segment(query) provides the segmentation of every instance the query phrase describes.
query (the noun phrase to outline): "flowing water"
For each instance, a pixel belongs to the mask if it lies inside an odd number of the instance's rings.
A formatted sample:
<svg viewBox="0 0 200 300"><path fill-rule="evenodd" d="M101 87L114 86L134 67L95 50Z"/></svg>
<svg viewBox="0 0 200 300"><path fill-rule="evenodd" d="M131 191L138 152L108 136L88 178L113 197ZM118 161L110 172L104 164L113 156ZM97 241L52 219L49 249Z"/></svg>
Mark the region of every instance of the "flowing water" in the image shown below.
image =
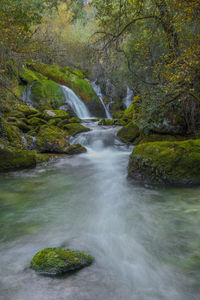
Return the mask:
<svg viewBox="0 0 200 300"><path fill-rule="evenodd" d="M127 109L132 103L133 99L133 92L128 86L127 88L127 94L123 101L124 104Z"/></svg>
<svg viewBox="0 0 200 300"><path fill-rule="evenodd" d="M117 128L109 127L99 127L91 121L83 125L92 128L90 132L82 133L70 141L73 143L80 142L87 147L87 153L76 156L64 156L58 160L39 167L33 170L28 170L1 175L0 188L0 300L7 300L140 300L198 300L200 295L198 274L194 269L190 271L182 267L195 251L199 251L200 239L200 201L199 196L200 188L159 188L147 186L139 186L131 183L126 179L128 159L131 150L120 143L116 136ZM51 278L39 275L29 268L30 261L35 253L43 248L60 246L84 250L90 253L95 257L95 261L91 266L70 275L57 278Z"/></svg>
<svg viewBox="0 0 200 300"><path fill-rule="evenodd" d="M112 117L110 113L108 108L106 106L103 100L103 96L101 90L100 85L97 85L95 81L93 82L91 82L91 84L93 88L93 89L99 98L104 108L106 116L106 118L111 119L112 119Z"/></svg>
<svg viewBox="0 0 200 300"><path fill-rule="evenodd" d="M79 118L89 118L90 116L89 110L87 108L83 101L69 88L65 86L61 86L62 88L63 94L67 103L68 103Z"/></svg>

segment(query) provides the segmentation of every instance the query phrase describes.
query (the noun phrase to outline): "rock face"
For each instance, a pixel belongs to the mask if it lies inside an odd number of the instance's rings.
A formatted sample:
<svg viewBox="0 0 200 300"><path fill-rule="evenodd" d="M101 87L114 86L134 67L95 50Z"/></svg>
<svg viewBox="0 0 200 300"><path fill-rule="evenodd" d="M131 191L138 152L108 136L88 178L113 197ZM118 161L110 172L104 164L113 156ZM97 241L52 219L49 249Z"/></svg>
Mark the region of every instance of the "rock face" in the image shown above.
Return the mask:
<svg viewBox="0 0 200 300"><path fill-rule="evenodd" d="M156 183L173 184L200 184L200 140L198 139L196 140L191 140L172 142L156 142L141 144L135 147L130 157L128 171L128 175L133 179L140 182Z"/></svg>
<svg viewBox="0 0 200 300"><path fill-rule="evenodd" d="M89 265L93 262L94 258L90 255L86 253L81 251L59 248L47 248L42 250L35 255L31 261L31 268L41 274L51 275L53 276L62 274L70 271L77 270L78 270Z"/></svg>

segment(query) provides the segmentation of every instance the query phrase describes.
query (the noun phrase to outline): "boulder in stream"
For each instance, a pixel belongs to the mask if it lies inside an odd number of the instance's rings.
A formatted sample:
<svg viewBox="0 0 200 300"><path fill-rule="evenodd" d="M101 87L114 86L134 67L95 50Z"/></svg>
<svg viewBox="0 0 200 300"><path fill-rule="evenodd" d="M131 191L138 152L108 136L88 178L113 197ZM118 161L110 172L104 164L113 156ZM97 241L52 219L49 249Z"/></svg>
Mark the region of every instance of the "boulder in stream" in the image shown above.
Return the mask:
<svg viewBox="0 0 200 300"><path fill-rule="evenodd" d="M94 258L90 255L82 251L68 249L58 248L47 248L38 252L33 258L30 265L32 269L41 274L53 276L58 275L72 271L78 270L84 267L88 266L93 262Z"/></svg>

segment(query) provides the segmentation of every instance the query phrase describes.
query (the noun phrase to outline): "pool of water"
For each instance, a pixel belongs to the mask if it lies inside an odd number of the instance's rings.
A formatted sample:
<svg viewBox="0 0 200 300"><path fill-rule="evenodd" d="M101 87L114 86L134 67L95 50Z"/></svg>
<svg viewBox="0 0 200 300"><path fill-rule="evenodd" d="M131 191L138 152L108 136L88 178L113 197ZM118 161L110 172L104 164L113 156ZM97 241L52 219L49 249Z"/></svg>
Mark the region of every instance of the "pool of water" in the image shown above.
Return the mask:
<svg viewBox="0 0 200 300"><path fill-rule="evenodd" d="M127 180L127 167L129 155L131 150L119 142L116 136L116 128L108 127L99 127L93 123L89 123L90 132L79 134L72 142L82 142L87 148L87 153L76 156L65 156L56 161L44 164L34 169L0 175L0 299L5 300L103 300L155 300L159 299L180 300L199 300L199 270L194 256L200 254L200 188L172 188L135 185ZM36 252L47 247L61 247L84 250L95 256L95 261L91 266L70 275L57 278L52 278L39 275L29 268L30 261Z"/></svg>

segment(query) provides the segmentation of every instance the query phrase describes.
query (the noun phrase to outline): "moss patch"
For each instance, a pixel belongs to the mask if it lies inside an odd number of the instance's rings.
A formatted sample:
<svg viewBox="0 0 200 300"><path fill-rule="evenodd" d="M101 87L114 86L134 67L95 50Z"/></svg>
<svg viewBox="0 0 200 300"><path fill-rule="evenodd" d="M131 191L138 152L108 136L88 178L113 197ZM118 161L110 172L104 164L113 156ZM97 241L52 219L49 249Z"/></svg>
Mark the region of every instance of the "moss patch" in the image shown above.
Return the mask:
<svg viewBox="0 0 200 300"><path fill-rule="evenodd" d="M80 144L73 144L75 145L70 145L70 146L66 148L65 153L71 155L79 154L84 153L87 151L85 147L84 147Z"/></svg>
<svg viewBox="0 0 200 300"><path fill-rule="evenodd" d="M35 152L33 151L25 151L10 147L0 141L0 170L1 172L6 171L22 169L27 168L31 168L36 166L36 159Z"/></svg>
<svg viewBox="0 0 200 300"><path fill-rule="evenodd" d="M56 109L65 104L65 100L60 85L50 80L41 80L33 83L33 85L31 89L32 93L32 100L37 107L40 108L45 105L45 106L49 106L49 108L51 108Z"/></svg>
<svg viewBox="0 0 200 300"><path fill-rule="evenodd" d="M73 136L79 133L84 132L90 131L90 129L78 123L72 123L70 124L64 125L63 127L67 132L69 136Z"/></svg>
<svg viewBox="0 0 200 300"><path fill-rule="evenodd" d="M78 270L89 265L93 262L94 258L86 253L82 251L72 250L68 249L66 250L62 248L47 248L42 250L35 255L31 261L31 268L41 274L53 275L57 275L65 273L70 271L77 270Z"/></svg>

